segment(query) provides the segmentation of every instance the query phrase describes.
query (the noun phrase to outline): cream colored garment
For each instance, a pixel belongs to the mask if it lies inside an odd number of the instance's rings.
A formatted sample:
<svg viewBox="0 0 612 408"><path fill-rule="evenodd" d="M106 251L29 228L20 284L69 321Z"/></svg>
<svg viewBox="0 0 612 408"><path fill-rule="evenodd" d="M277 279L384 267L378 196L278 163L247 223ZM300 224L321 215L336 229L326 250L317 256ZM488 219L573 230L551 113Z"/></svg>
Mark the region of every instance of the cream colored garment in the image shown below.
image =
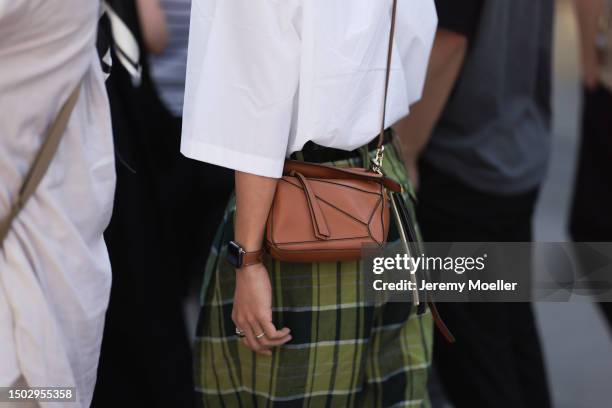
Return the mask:
<svg viewBox="0 0 612 408"><path fill-rule="evenodd" d="M0 218L5 216L41 143L45 131L76 84L84 77L80 96L57 154L38 190L17 219L0 253L0 386L8 386L22 375L30 386L76 386L78 403L47 405L52 407L69 406L89 407L94 387L105 313L107 307L111 278L109 261L102 234L110 218L115 181L114 160L108 103L95 47L95 40L100 6L98 0L0 0Z"/></svg>
<svg viewBox="0 0 612 408"><path fill-rule="evenodd" d="M377 136L380 126L390 24L391 0L193 0L192 5L186 88L183 118L182 153L191 158L263 176L280 177L285 156L301 149L308 140L324 146L348 150L364 145ZM387 127L408 113L409 105L420 98L437 20L433 0L399 0L387 116Z"/></svg>

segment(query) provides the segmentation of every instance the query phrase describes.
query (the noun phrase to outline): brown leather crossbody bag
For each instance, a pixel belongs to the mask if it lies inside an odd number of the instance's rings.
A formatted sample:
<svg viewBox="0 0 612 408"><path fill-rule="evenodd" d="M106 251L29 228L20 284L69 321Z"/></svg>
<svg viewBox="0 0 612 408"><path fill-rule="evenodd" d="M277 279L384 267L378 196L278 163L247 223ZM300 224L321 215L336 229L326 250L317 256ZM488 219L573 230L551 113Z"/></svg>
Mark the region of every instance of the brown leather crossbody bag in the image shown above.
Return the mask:
<svg viewBox="0 0 612 408"><path fill-rule="evenodd" d="M401 188L399 184L384 176L382 170L385 115L391 65L396 16L397 0L393 0L380 133L376 154L370 168L343 168L290 160L285 161L283 176L279 181L266 226L266 247L271 257L280 261L295 262L342 261L360 259L362 246L366 244L384 245L389 230L390 216L389 191L400 192Z"/></svg>

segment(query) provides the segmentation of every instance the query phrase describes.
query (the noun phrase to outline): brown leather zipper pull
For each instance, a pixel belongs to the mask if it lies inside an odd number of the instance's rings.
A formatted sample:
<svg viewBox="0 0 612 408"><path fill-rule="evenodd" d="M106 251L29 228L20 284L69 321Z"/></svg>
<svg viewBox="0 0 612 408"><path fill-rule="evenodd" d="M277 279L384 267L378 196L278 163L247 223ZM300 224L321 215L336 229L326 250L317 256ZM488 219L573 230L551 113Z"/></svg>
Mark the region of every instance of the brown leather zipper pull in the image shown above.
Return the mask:
<svg viewBox="0 0 612 408"><path fill-rule="evenodd" d="M317 199L308 180L300 173L296 172L292 172L292 174L299 181L303 188L306 195L316 238L320 240L327 240L330 236L330 232L326 221Z"/></svg>

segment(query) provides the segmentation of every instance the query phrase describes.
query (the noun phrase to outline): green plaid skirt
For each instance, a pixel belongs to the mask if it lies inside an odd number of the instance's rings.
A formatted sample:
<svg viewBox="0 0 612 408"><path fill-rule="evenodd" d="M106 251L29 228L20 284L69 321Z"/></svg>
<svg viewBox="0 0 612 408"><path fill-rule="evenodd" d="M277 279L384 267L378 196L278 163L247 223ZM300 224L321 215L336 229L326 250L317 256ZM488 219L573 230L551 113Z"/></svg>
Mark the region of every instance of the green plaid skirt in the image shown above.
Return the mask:
<svg viewBox="0 0 612 408"><path fill-rule="evenodd" d="M409 303L375 303L367 301L358 262L314 263L287 263L269 260L267 264L273 288L273 322L278 327L290 327L293 340L274 350L271 357L255 354L238 341L231 317L235 280L234 270L225 260L226 243L232 239L235 204L233 198L228 206L223 223L219 230L207 264L196 341L196 387L204 407L269 407L273 408L296 407L385 407L428 406L426 387L428 369L431 361L432 321L429 311L419 315ZM405 186L405 202L412 208L411 192L405 171L392 144L385 146L384 172ZM332 163L338 166L362 166L362 160L357 159Z"/></svg>

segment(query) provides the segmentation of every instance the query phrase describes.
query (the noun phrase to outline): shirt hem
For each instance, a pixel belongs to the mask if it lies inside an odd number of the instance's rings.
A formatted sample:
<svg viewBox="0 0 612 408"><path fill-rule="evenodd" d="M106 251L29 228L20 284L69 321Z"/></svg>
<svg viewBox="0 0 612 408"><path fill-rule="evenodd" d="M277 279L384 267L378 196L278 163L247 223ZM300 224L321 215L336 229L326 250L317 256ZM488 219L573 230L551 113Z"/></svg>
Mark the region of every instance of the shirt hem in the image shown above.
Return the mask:
<svg viewBox="0 0 612 408"><path fill-rule="evenodd" d="M281 178L283 173L284 157L280 160L267 158L246 153L210 144L192 140L183 140L181 144L181 153L186 157L211 164L234 170L271 178Z"/></svg>

